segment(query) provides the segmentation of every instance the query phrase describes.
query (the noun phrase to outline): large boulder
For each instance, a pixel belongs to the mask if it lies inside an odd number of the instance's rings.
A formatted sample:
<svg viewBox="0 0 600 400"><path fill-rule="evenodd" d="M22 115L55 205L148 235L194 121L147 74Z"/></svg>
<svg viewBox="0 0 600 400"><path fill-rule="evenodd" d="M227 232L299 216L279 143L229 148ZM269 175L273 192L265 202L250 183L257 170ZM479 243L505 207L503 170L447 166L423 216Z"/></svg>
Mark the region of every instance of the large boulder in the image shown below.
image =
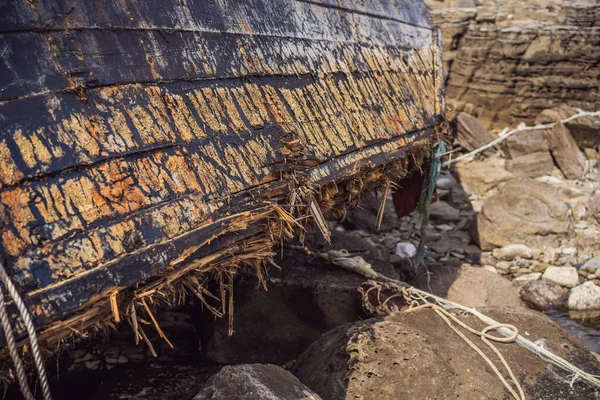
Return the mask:
<svg viewBox="0 0 600 400"><path fill-rule="evenodd" d="M519 156L506 160L506 170L520 177L525 177L534 178L552 174L556 168L550 152L546 151L547 152L537 152Z"/></svg>
<svg viewBox="0 0 600 400"><path fill-rule="evenodd" d="M473 161L469 163L459 163L455 164L455 172L459 181L470 193L474 193L479 195L483 195L500 184L515 178L515 175L504 168L504 160L496 157L492 157L481 161Z"/></svg>
<svg viewBox="0 0 600 400"><path fill-rule="evenodd" d="M528 131L520 132L507 138L503 143L504 150L507 157L513 159L522 156L534 153L549 153L549 147L543 130L532 130Z"/></svg>
<svg viewBox="0 0 600 400"><path fill-rule="evenodd" d="M466 113L462 112L456 116L456 122L457 140L462 148L468 151L472 151L486 145L497 138L492 134L474 117ZM494 148L489 148L482 153L485 155L490 155L494 153Z"/></svg>
<svg viewBox="0 0 600 400"><path fill-rule="evenodd" d="M557 193L557 189L549 184L530 179L515 179L502 186L501 191L487 199L478 215L475 235L481 248L485 250L517 243L533 246L555 242L560 234L565 234L569 231L568 206Z"/></svg>
<svg viewBox="0 0 600 400"><path fill-rule="evenodd" d="M276 365L253 364L226 366L208 380L201 391L192 400L232 400L236 399L253 400L321 400L320 396L313 392L288 371Z"/></svg>
<svg viewBox="0 0 600 400"><path fill-rule="evenodd" d="M438 316L431 309L422 309L411 312L396 313L384 318L375 318L339 327L327 333L309 347L298 360L292 371L304 383L326 400L364 399L368 400L429 399L504 399L510 397L504 386L485 361ZM497 346L523 387L527 399L563 400L569 398L595 398L595 390L586 384L577 381L571 386L567 377L571 375L555 368L549 369L547 362L515 343ZM562 330L558 325L542 314L529 309L485 308L480 311L500 322L513 324L532 341L543 340L549 350L592 374L600 374L600 364L578 339ZM456 317L479 330L485 325L471 315L460 313ZM478 338L464 331L490 359L498 359ZM501 364L498 368L506 375Z"/></svg>
<svg viewBox="0 0 600 400"><path fill-rule="evenodd" d="M562 123L558 123L555 127L547 132L547 136L552 156L567 179L577 179L582 177L586 171L586 157L572 137L569 131Z"/></svg>
<svg viewBox="0 0 600 400"><path fill-rule="evenodd" d="M460 267L455 267L443 265L439 265L430 269L429 274L425 272L418 274L414 282L415 286L439 296L466 306L475 308L486 307L523 307L523 304L509 281L496 274L485 269L464 265Z"/></svg>

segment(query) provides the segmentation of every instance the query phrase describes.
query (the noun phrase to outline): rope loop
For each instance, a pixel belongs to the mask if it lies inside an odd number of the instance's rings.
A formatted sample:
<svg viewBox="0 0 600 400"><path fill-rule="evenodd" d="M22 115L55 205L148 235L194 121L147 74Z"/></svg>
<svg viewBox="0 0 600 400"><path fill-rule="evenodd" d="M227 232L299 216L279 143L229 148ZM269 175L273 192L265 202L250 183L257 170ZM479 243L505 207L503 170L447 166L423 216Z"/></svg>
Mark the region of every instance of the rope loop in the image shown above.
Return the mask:
<svg viewBox="0 0 600 400"><path fill-rule="evenodd" d="M518 329L514 325L503 323L499 323L501 324L492 325L485 327L481 332L481 337L493 341L501 343L510 343L515 342L519 334ZM500 337L488 334L486 333L492 331L496 331L499 329L507 329L512 331L514 333L510 336L506 336Z"/></svg>

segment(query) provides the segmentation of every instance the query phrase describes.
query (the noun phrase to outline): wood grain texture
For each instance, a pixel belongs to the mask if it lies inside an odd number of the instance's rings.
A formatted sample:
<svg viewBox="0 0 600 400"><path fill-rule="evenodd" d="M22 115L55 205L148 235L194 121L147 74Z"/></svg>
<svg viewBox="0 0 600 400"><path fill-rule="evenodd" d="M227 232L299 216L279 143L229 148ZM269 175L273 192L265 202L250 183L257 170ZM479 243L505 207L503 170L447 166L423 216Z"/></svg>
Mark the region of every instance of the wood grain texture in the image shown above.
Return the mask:
<svg viewBox="0 0 600 400"><path fill-rule="evenodd" d="M183 252L222 230L229 216L265 206L259 199L275 187L285 187L280 177L301 162L304 186L318 186L353 173L358 165L378 166L408 156L414 146L428 146L433 128L445 120L439 39L420 0L310 1L279 0L141 1L50 0L43 2L11 0L0 5L0 200L0 257L31 307L37 326L43 326L115 287L127 286L159 274Z"/></svg>

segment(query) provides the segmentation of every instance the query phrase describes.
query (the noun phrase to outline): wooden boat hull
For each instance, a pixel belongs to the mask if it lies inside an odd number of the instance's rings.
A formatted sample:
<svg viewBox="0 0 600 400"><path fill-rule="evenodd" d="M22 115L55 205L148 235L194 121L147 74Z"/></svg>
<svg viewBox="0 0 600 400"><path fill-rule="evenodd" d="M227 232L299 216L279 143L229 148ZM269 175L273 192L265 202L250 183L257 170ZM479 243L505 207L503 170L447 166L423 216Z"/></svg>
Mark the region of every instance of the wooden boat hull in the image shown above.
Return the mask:
<svg viewBox="0 0 600 400"><path fill-rule="evenodd" d="M324 209L355 200L363 189L381 184L389 174L404 175L412 162L418 166L439 137L445 120L440 44L421 0L300 0L214 0L191 3L171 0L158 2L93 0L32 2L13 0L1 6L0 41L2 55L0 86L0 258L30 310L42 340L51 343L103 321L127 319L147 293L164 293L189 272L206 273L221 265L252 265L269 256L271 244L293 228L276 225L283 210L290 215L310 212L310 201ZM356 190L357 180L368 182Z"/></svg>

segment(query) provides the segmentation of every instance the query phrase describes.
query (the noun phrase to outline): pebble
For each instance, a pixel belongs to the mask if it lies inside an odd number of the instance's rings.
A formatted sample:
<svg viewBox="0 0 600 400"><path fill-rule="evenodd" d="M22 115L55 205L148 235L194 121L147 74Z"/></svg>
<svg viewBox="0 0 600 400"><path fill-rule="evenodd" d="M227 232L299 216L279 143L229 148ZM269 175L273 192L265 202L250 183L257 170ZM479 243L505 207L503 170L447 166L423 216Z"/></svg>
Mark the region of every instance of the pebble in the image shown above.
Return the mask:
<svg viewBox="0 0 600 400"><path fill-rule="evenodd" d="M402 258L409 258L413 257L416 253L416 246L413 244L409 242L400 242L396 244L395 250L395 254Z"/></svg>
<svg viewBox="0 0 600 400"><path fill-rule="evenodd" d="M531 273L531 270L527 268L519 268L513 273L518 274L527 274Z"/></svg>
<svg viewBox="0 0 600 400"><path fill-rule="evenodd" d="M535 265L534 265L532 269L535 272L544 272L549 266L549 264L545 263L539 263Z"/></svg>
<svg viewBox="0 0 600 400"><path fill-rule="evenodd" d="M584 221L578 221L574 226L574 228L584 230L582 229L586 229L589 225L588 222Z"/></svg>
<svg viewBox="0 0 600 400"><path fill-rule="evenodd" d="M600 257L594 257L586 262L581 268L582 269L586 270L591 272L592 270L596 271L600 270Z"/></svg>
<svg viewBox="0 0 600 400"><path fill-rule="evenodd" d="M562 254L567 255L575 255L577 253L577 249L573 247L562 248Z"/></svg>
<svg viewBox="0 0 600 400"><path fill-rule="evenodd" d="M522 275L521 275L514 279L513 282L516 286L520 288L524 286L528 283L532 281L540 279L542 275L541 273L530 273Z"/></svg>
<svg viewBox="0 0 600 400"><path fill-rule="evenodd" d="M511 265L509 262L503 261L497 262L495 266L497 270L504 273L508 273L509 269L510 269Z"/></svg>
<svg viewBox="0 0 600 400"><path fill-rule="evenodd" d="M542 252L541 261L548 263L552 263L553 262L557 259L558 253L555 248L545 247Z"/></svg>
<svg viewBox="0 0 600 400"><path fill-rule="evenodd" d="M520 244L511 244L495 250L493 252L494 257L504 260L508 260L508 261L516 259L516 258L531 259L533 258L533 253L532 249L527 246Z"/></svg>
<svg viewBox="0 0 600 400"><path fill-rule="evenodd" d="M572 209L572 214L575 220L579 221L585 217L587 213L587 211L586 206L580 203L575 205Z"/></svg>

